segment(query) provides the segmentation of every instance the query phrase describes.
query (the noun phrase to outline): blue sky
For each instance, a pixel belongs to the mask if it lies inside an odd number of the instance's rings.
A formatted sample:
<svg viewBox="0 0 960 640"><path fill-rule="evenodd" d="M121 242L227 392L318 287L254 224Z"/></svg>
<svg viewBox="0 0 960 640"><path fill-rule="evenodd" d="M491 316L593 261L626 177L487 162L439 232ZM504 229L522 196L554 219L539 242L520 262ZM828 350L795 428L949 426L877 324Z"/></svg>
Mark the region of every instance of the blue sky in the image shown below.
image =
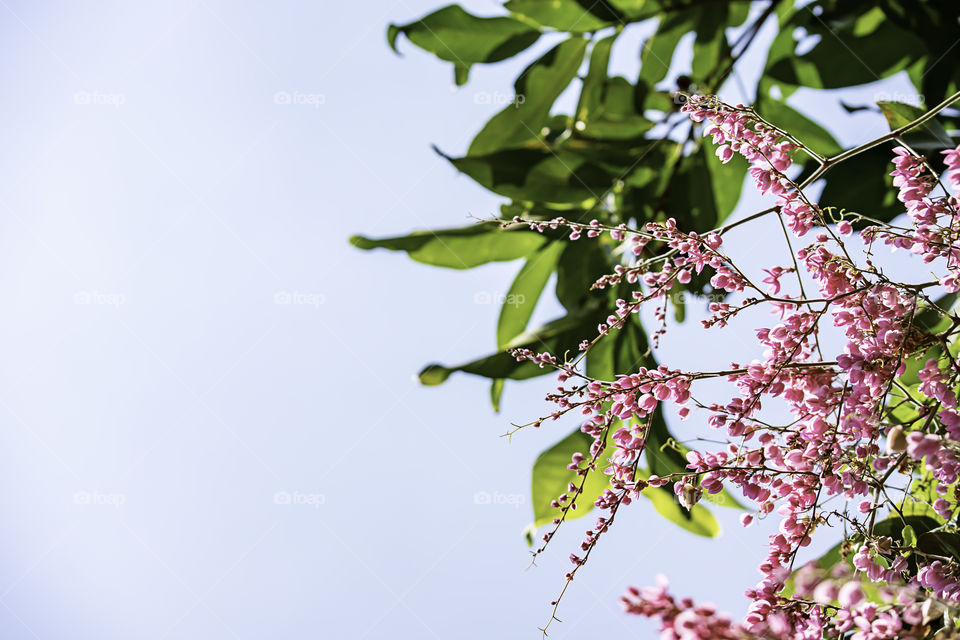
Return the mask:
<svg viewBox="0 0 960 640"><path fill-rule="evenodd" d="M240 2L35 2L0 0L3 51L0 174L0 354L0 629L4 638L440 638L537 637L586 521L576 522L554 540L553 551L531 570L521 532L530 520L529 469L538 452L568 433L571 425L500 439L508 424L540 416L549 380L508 386L501 416L491 413L484 380L457 375L441 388L421 388L412 377L426 361L459 362L491 350L498 307L484 302L506 292L517 265L492 265L464 273L427 268L396 254L359 252L347 244L349 234L389 235L420 228L455 226L495 213L499 200L455 173L429 146L459 153L495 108L479 95L506 96L523 60L473 70L471 85L454 92L451 68L402 43L403 59L387 50L385 24L409 21L440 6L432 0L379 3ZM668 525L644 503L628 511L569 592L551 638L649 633L647 624L620 615L615 600L628 584L651 584L657 572L668 572L679 593L709 598L739 613L763 551L764 528L739 529L734 512L719 513L725 529L722 541L702 540ZM746 330L722 352L709 336L667 342L664 354L680 361L725 360L751 343ZM882 130L882 122L860 115L837 127L842 142L854 143ZM796 104L824 118L847 118L833 100L800 95ZM477 13L496 13L495 2L466 2ZM557 308L549 300L536 314L548 319ZM876 99L878 88L857 91L863 101ZM614 63L629 72L629 51ZM883 89L907 91L900 80ZM735 240L754 247L758 236Z"/></svg>

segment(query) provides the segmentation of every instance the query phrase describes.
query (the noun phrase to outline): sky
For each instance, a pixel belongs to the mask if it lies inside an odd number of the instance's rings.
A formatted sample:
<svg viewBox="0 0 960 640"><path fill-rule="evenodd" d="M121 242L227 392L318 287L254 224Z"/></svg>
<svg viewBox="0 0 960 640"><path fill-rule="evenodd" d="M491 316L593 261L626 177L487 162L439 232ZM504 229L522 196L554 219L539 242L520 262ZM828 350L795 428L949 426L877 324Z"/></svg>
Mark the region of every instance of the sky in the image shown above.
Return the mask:
<svg viewBox="0 0 960 640"><path fill-rule="evenodd" d="M435 0L362 3L169 0L162 2L0 0L0 91L0 301L0 549L0 635L7 639L436 638L538 637L588 519L575 522L554 539L552 550L531 569L522 531L530 521L529 470L537 454L570 431L570 425L502 438L510 422L525 422L545 412L546 378L508 386L499 416L489 406L486 380L456 374L443 387L421 388L413 376L426 362L458 363L492 351L498 298L507 290L518 264L496 264L465 272L428 268L395 253L358 251L348 244L350 234L391 235L424 228L460 226L496 213L500 200L456 173L429 145L460 153L492 112L530 56L491 67L474 67L471 85L454 92L450 67L402 42L403 58L387 49L386 24L408 22L440 6ZM667 572L677 593L709 599L738 615L746 605L742 592L756 583L766 529L740 529L734 510L720 510L723 538L709 541L679 530L640 503L628 511L568 592L551 638L581 638L613 633L649 637L650 625L619 613L616 599L629 584L646 585ZM665 341L664 357L683 364L729 360L753 345L747 330L722 345L708 335ZM792 103L832 122L841 142L852 144L883 132L883 122L864 114L849 116L831 99L802 94ZM910 89L900 79L845 94L864 103ZM754 250L763 236L753 229L730 241ZM497 14L497 2L462 3L480 14ZM559 307L547 299L536 318L551 319ZM746 196L736 215L756 210L759 200ZM615 58L615 69L630 72L630 52Z"/></svg>

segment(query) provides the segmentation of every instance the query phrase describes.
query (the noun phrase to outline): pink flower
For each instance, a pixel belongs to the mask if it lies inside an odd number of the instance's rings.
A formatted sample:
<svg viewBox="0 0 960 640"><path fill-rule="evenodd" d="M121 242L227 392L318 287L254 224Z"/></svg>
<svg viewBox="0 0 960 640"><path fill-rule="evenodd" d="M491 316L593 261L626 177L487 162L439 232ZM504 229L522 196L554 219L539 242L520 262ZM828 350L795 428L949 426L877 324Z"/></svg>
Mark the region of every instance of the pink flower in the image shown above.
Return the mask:
<svg viewBox="0 0 960 640"><path fill-rule="evenodd" d="M837 599L842 606L848 609L854 607L864 601L865 597L859 582L853 581L849 581L840 588L837 597Z"/></svg>
<svg viewBox="0 0 960 640"><path fill-rule="evenodd" d="M919 432L912 432L907 435L907 453L915 459L919 459L936 454L941 449L941 440L938 436L930 434L926 435Z"/></svg>

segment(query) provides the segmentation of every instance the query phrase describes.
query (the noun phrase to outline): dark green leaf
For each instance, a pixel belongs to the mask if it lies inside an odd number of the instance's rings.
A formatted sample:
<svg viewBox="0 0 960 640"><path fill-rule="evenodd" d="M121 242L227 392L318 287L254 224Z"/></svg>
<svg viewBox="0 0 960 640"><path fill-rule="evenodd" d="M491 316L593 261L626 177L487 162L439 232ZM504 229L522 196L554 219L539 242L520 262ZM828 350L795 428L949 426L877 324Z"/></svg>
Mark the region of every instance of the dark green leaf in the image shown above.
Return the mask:
<svg viewBox="0 0 960 640"><path fill-rule="evenodd" d="M518 200L558 203L583 203L600 197L611 185L615 177L604 167L577 154L563 150L556 151L541 149L511 149L483 155L455 158L443 155L458 169L491 191Z"/></svg>
<svg viewBox="0 0 960 640"><path fill-rule="evenodd" d="M765 98L761 101L758 95L758 111L763 118L791 134L806 146L823 156L828 156L840 153L842 147L827 130L806 116L781 101Z"/></svg>
<svg viewBox="0 0 960 640"><path fill-rule="evenodd" d="M606 297L602 292L591 291L592 285L605 274L612 272L612 265L609 256L599 239L587 238L568 243L558 262L557 273L556 295L561 304L571 313L591 305L595 306Z"/></svg>
<svg viewBox="0 0 960 640"><path fill-rule="evenodd" d="M602 318L595 309L593 312L584 312L569 315L546 324L533 331L528 331L515 338L507 347L512 348L528 348L539 352L548 351L561 357L565 354L577 354L579 342L596 330L596 326ZM439 364L430 364L419 373L420 382L425 385L440 385L453 373L459 371L494 379L503 378L518 380L531 378L553 373L553 369L540 367L528 361L519 362L511 355L504 351L467 363L452 367Z"/></svg>
<svg viewBox="0 0 960 640"><path fill-rule="evenodd" d="M821 206L835 207L838 213L842 210L859 213L884 221L890 221L904 212L904 205L897 200L897 192L892 185L892 179L889 175L892 155L889 147L881 146L867 151L831 167L825 175L826 184L820 198Z"/></svg>
<svg viewBox="0 0 960 640"><path fill-rule="evenodd" d="M925 50L924 43L915 35L901 29L889 21L880 7L865 8L857 3L847 3L843 8L826 7L820 16L815 15L809 6L798 9L781 29L770 50L765 75L772 79L789 85L813 88L841 88L873 82L905 69L917 58L917 53ZM819 38L813 48L801 55L796 55L797 43L793 33L800 27L806 30L809 38Z"/></svg>
<svg viewBox="0 0 960 640"><path fill-rule="evenodd" d="M747 163L733 161L723 166L716 157L712 148L705 143L695 153L680 160L680 168L667 188L665 199L666 210L670 216L676 218L684 228L703 229L713 229L732 212L738 200L747 170Z"/></svg>
<svg viewBox="0 0 960 640"><path fill-rule="evenodd" d="M652 474L664 477L676 473L690 473L685 456L685 452L681 452L679 446L669 432L659 407L650 417L650 423L645 448L646 460Z"/></svg>
<svg viewBox="0 0 960 640"><path fill-rule="evenodd" d="M647 464L653 474L663 477L680 473L691 473L687 466L686 453L691 450L677 441L670 432L662 415L662 411L658 408L652 415L645 448ZM714 495L704 494L703 501L722 506L738 509L745 509L730 492L725 489Z"/></svg>

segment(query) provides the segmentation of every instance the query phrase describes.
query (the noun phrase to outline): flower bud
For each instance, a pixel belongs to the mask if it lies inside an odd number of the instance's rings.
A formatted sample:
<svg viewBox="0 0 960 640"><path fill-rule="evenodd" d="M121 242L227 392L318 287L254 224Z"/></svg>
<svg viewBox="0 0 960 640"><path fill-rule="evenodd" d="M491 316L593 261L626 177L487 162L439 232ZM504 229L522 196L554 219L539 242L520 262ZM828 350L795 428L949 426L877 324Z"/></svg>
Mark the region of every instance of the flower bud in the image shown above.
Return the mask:
<svg viewBox="0 0 960 640"><path fill-rule="evenodd" d="M943 615L945 608L940 602L931 598L924 601L921 607L921 612L923 616L923 624L927 624L932 621L937 619Z"/></svg>
<svg viewBox="0 0 960 640"><path fill-rule="evenodd" d="M875 541L875 546L877 550L881 553L885 554L889 553L892 547L893 541L891 537L887 536L882 536Z"/></svg>
<svg viewBox="0 0 960 640"><path fill-rule="evenodd" d="M690 483L685 483L679 496L680 504L688 510L691 510L693 506L697 504L702 496L702 489L693 485Z"/></svg>
<svg viewBox="0 0 960 640"><path fill-rule="evenodd" d="M888 454L903 452L907 449L907 438L902 427L898 426L893 426L887 434L886 450Z"/></svg>

